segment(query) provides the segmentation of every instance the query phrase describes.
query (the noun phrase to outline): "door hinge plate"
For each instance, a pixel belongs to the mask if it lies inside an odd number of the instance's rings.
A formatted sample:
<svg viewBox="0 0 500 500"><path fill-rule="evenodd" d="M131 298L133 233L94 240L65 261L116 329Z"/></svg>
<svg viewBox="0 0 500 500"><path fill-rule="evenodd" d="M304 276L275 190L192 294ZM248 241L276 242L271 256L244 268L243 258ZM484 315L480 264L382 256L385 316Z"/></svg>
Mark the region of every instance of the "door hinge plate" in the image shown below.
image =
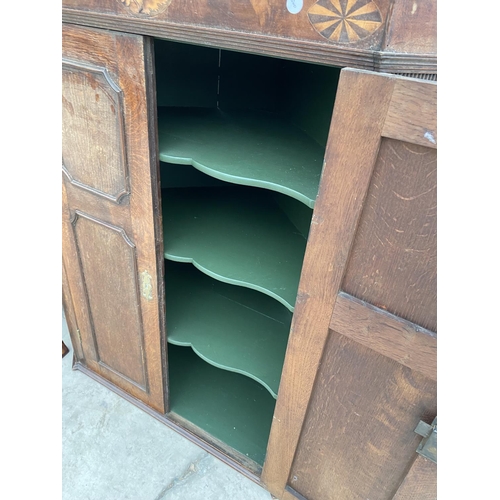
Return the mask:
<svg viewBox="0 0 500 500"><path fill-rule="evenodd" d="M420 421L416 428L414 432L418 434L424 438L421 442L419 446L416 451L422 456L432 461L437 464L437 416L430 425L422 421Z"/></svg>
<svg viewBox="0 0 500 500"><path fill-rule="evenodd" d="M149 274L147 270L144 271L140 273L141 290L141 294L146 300L151 301L153 298L153 293L152 278L150 274Z"/></svg>

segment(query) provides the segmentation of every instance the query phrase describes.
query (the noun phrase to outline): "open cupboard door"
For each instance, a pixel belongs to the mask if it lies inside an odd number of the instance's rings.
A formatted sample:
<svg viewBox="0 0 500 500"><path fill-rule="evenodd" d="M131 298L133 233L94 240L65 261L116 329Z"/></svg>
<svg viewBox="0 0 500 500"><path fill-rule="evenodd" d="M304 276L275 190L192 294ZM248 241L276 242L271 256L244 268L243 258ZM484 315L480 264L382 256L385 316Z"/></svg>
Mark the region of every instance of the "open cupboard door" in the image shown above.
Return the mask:
<svg viewBox="0 0 500 500"><path fill-rule="evenodd" d="M397 498L435 498L435 467L415 452L423 438L414 432L420 422L431 424L436 416L436 159L437 148L436 113L436 83L345 68L341 73L318 198L315 206L262 478L269 490L280 499L337 500L363 499L386 500ZM424 464L427 491L412 489L412 476Z"/></svg>
<svg viewBox="0 0 500 500"><path fill-rule="evenodd" d="M148 124L148 115L154 117L147 106L154 106L153 59L150 38L67 25L63 29L63 65L62 78L63 100L63 257L64 303L78 367L90 375L95 374L161 413L165 412L165 369L162 365L163 313L163 251L158 219L157 162L154 124Z"/></svg>

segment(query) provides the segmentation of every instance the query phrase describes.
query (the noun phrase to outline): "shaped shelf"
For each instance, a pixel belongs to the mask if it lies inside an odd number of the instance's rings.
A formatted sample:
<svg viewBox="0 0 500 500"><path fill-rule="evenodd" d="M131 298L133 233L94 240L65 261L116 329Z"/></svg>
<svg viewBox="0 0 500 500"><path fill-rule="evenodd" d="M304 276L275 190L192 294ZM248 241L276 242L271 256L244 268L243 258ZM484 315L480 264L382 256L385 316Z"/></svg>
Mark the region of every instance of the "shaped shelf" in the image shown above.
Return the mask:
<svg viewBox="0 0 500 500"><path fill-rule="evenodd" d="M168 349L169 368L170 410L201 428L263 466L275 404L275 401L264 387L247 377L219 369L206 363L193 352L191 348L170 345Z"/></svg>
<svg viewBox="0 0 500 500"><path fill-rule="evenodd" d="M250 289L226 284L212 279L191 266L167 261L165 274L166 293L168 342L180 346L190 346L202 359L219 368L245 375L260 383L276 398L280 381L292 315L289 311L272 298Z"/></svg>
<svg viewBox="0 0 500 500"><path fill-rule="evenodd" d="M166 189L162 191L164 250L165 259L192 264L209 276L224 282L257 290L276 299L292 312L294 307L306 244L306 240L272 198L272 192L241 186L230 187Z"/></svg>
<svg viewBox="0 0 500 500"><path fill-rule="evenodd" d="M294 125L267 112L245 111L224 112L217 109L163 107L158 109L159 150L160 161L190 165L211 176L232 183L264 188L282 193L294 198L313 208L318 191L325 149Z"/></svg>

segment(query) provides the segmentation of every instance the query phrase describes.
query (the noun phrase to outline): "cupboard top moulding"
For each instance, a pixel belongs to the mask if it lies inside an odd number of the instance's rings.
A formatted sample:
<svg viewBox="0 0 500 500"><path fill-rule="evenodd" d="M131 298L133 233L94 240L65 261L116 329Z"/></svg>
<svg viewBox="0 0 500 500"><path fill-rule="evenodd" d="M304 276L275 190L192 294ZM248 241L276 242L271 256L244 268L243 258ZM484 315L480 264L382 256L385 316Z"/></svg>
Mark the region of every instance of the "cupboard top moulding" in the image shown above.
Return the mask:
<svg viewBox="0 0 500 500"><path fill-rule="evenodd" d="M63 22L116 30L226 49L242 50L253 53L338 66L412 75L433 75L437 74L436 19L436 0L293 0L162 0L63 0Z"/></svg>

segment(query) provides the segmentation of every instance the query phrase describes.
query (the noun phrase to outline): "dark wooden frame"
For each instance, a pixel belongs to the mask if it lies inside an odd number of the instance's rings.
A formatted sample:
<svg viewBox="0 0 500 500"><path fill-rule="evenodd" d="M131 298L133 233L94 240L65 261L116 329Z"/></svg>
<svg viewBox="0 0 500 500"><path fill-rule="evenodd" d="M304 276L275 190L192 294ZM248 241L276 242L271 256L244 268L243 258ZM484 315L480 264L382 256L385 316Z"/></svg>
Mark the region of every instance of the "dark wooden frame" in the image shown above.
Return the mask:
<svg viewBox="0 0 500 500"><path fill-rule="evenodd" d="M62 16L63 22L150 36L182 42L298 60L343 67L347 66L380 72L424 74L437 74L436 37L436 0L421 0L411 3L401 0L390 1L382 27L383 33L378 42L369 47L357 44L334 43L318 35L318 40L301 38L293 27L294 16L257 30L249 19L236 19L220 24L216 11L203 17L202 12L206 2L200 1L199 12L182 12L189 21L177 22L168 14L168 10L153 14L132 14L120 4L120 0L83 0L79 2L68 0L63 2ZM278 2L261 2L252 0L247 6L248 16L255 20L259 16L251 8L282 10L286 7ZM304 2L304 9L310 7L315 1ZM225 8L231 9L231 2L226 2Z"/></svg>

